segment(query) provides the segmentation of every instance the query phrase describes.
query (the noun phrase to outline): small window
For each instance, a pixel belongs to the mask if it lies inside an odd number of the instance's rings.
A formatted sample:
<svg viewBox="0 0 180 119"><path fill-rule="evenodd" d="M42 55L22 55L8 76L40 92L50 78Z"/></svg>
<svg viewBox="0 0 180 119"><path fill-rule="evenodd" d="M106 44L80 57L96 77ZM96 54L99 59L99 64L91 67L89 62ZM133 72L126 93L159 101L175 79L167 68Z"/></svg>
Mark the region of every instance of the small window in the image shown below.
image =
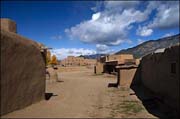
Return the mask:
<svg viewBox="0 0 180 119"><path fill-rule="evenodd" d="M176 74L176 63L171 63L171 72L172 74Z"/></svg>

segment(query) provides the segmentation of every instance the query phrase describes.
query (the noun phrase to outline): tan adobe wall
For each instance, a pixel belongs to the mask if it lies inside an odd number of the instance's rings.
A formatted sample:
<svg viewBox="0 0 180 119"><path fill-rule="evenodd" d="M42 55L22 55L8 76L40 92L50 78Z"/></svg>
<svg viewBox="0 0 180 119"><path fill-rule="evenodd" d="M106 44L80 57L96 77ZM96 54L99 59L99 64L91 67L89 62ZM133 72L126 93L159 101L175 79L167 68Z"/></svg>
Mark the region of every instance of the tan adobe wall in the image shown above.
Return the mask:
<svg viewBox="0 0 180 119"><path fill-rule="evenodd" d="M123 69L121 70L120 71L120 75L119 73L120 77L120 81L119 85L128 86L129 88L132 81L136 71L136 69Z"/></svg>
<svg viewBox="0 0 180 119"><path fill-rule="evenodd" d="M99 62L97 62L95 67L94 68L94 73L97 74L102 74L104 71L104 64Z"/></svg>
<svg viewBox="0 0 180 119"><path fill-rule="evenodd" d="M2 29L6 31L17 33L16 23L13 21L9 19L5 18L1 18L0 20L1 24L0 25L0 29Z"/></svg>
<svg viewBox="0 0 180 119"><path fill-rule="evenodd" d="M179 46L176 46L166 49L164 53L151 54L146 56L142 58L141 63L141 77L143 85L149 89L153 92L158 96L162 97L166 104L176 109L179 108L179 99L180 101L179 94L179 87L180 83L179 74L179 50Z"/></svg>
<svg viewBox="0 0 180 119"><path fill-rule="evenodd" d="M137 69L137 65L121 65L123 66L118 66L116 67L118 74L117 73L118 77L117 75L118 85L122 86L126 86L130 87L132 81L135 75Z"/></svg>
<svg viewBox="0 0 180 119"><path fill-rule="evenodd" d="M134 59L132 54L121 54L119 55L112 55L106 56L106 62L111 61L118 61L118 64L124 64L126 59Z"/></svg>
<svg viewBox="0 0 180 119"><path fill-rule="evenodd" d="M85 64L88 65L94 66L96 64L96 60L94 59L85 59Z"/></svg>
<svg viewBox="0 0 180 119"><path fill-rule="evenodd" d="M69 56L68 57L63 60L62 60L60 64L66 66L79 66L94 65L96 62L96 60L92 59L84 59L83 57L79 57Z"/></svg>
<svg viewBox="0 0 180 119"><path fill-rule="evenodd" d="M8 32L3 30L1 30L1 76L0 83L1 93L0 100L1 100L0 115L2 115L11 112L15 110L20 109L39 101L43 99L44 99L45 89L45 64L44 60L40 51L39 45L37 43L27 39L12 32Z"/></svg>

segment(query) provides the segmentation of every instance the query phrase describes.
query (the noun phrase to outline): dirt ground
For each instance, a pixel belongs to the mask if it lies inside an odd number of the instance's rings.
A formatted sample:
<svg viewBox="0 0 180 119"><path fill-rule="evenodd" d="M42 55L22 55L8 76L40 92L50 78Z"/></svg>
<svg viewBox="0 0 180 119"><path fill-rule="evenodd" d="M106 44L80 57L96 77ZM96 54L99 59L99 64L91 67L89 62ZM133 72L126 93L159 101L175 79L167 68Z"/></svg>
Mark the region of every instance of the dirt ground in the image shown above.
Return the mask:
<svg viewBox="0 0 180 119"><path fill-rule="evenodd" d="M116 88L112 87L108 87L108 83L116 83L116 76L112 75L105 74L101 75L95 75L93 72L93 68L80 67L68 68L63 67L58 69L58 82L55 80L46 80L46 93L53 93L53 96L48 100L44 100L39 102L20 110L18 110L3 116L3 117L14 118L54 118L64 118L68 117L73 118L112 118L116 117L121 118L121 117L134 118L156 118L147 112L140 101L139 101L135 95L129 95L133 93L133 91L127 87L122 87Z"/></svg>

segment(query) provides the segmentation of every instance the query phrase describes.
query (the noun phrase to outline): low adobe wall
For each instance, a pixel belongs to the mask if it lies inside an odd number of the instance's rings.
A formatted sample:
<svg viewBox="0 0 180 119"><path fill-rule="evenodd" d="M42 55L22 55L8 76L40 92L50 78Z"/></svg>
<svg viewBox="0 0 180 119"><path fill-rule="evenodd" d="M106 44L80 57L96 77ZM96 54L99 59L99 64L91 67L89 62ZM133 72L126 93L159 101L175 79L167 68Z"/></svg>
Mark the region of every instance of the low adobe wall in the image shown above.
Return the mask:
<svg viewBox="0 0 180 119"><path fill-rule="evenodd" d="M179 52L179 45L169 48L167 48L163 53L151 54L144 57L141 61L141 80L143 85L150 90L157 96L161 97L163 99L164 103L168 105L176 110L179 110L179 103L180 99L179 94L179 87L180 83L179 76Z"/></svg>
<svg viewBox="0 0 180 119"><path fill-rule="evenodd" d="M94 68L94 73L97 74L102 74L104 71L104 64L99 62L97 62Z"/></svg>
<svg viewBox="0 0 180 119"><path fill-rule="evenodd" d="M13 111L19 109L23 108L31 104L41 100L44 99L45 89L45 63L37 43L20 36L12 32L4 31L6 30L1 30L1 41L1 77L0 81L1 97L0 95L1 100L0 115L2 115Z"/></svg>
<svg viewBox="0 0 180 119"><path fill-rule="evenodd" d="M123 65L125 66L117 66L116 68L118 73L117 78L117 84L121 86L125 86L130 87L132 81L135 75L137 68L137 66L135 65L128 65L130 66Z"/></svg>

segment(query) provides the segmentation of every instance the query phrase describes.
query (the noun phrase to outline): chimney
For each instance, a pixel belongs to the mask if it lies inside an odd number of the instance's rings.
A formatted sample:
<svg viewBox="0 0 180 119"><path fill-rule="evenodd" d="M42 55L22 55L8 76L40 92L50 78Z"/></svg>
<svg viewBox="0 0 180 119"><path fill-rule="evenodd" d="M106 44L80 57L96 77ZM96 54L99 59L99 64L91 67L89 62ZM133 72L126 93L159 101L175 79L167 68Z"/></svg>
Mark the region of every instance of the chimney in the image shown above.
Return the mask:
<svg viewBox="0 0 180 119"><path fill-rule="evenodd" d="M0 29L11 32L17 33L16 24L15 22L7 18L1 18L0 20L1 24L0 25Z"/></svg>

